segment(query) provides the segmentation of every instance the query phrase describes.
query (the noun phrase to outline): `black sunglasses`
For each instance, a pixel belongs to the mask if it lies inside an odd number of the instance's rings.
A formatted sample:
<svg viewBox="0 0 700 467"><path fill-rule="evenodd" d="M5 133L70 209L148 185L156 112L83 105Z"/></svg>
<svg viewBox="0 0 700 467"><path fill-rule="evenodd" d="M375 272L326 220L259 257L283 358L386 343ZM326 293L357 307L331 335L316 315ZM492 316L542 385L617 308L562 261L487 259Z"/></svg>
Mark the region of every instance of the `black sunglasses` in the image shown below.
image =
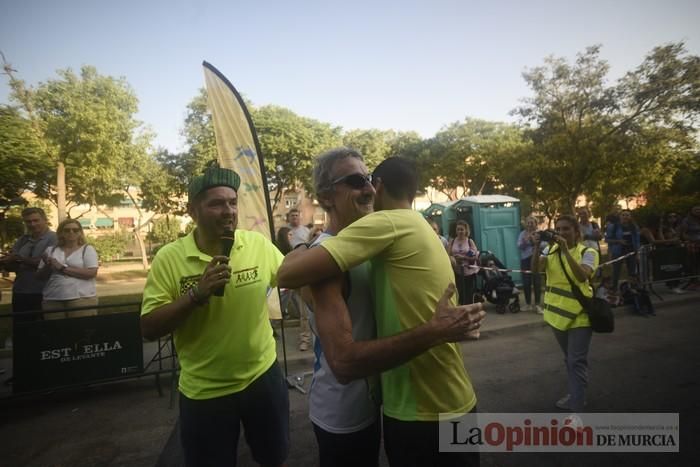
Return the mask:
<svg viewBox="0 0 700 467"><path fill-rule="evenodd" d="M372 184L372 174L364 175L356 173L341 177L331 182L332 187L333 186L340 183L343 183L354 189L360 189L364 188L368 184Z"/></svg>
<svg viewBox="0 0 700 467"><path fill-rule="evenodd" d="M67 227L63 229L62 228L63 232L67 232L78 233L80 232L80 228L69 228Z"/></svg>

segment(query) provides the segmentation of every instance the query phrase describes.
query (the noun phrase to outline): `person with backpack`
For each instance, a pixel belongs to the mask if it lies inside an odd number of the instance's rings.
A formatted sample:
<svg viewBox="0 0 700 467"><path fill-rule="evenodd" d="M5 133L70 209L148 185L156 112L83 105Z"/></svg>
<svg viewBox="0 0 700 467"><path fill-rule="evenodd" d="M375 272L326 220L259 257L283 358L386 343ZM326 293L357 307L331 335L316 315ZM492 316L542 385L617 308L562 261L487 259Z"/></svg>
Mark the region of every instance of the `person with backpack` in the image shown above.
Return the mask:
<svg viewBox="0 0 700 467"><path fill-rule="evenodd" d="M96 277L98 270L98 256L95 248L87 244L82 227L76 219L66 219L60 223L57 229L57 244L46 249L39 264L37 276L49 279L43 290L42 311L67 310L79 307L97 306L98 302L96 290ZM92 316L97 315L97 308L85 309L69 313L63 312L45 313L45 319L59 319L70 317Z"/></svg>

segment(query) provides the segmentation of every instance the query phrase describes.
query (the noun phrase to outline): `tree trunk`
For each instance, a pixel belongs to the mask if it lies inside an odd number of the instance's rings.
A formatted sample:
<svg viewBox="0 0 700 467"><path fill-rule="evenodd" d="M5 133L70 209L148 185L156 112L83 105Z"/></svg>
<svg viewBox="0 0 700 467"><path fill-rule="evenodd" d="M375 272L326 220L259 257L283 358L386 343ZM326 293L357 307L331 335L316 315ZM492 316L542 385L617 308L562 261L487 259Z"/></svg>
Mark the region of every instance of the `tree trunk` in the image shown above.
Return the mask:
<svg viewBox="0 0 700 467"><path fill-rule="evenodd" d="M141 252L142 264L144 270L148 270L149 264L145 244L139 232L139 229L134 229L134 235L136 239L139 246Z"/></svg>
<svg viewBox="0 0 700 467"><path fill-rule="evenodd" d="M66 219L66 195L65 172L65 167L64 163L59 161L57 164L57 180L56 178L57 203L58 221L59 223Z"/></svg>

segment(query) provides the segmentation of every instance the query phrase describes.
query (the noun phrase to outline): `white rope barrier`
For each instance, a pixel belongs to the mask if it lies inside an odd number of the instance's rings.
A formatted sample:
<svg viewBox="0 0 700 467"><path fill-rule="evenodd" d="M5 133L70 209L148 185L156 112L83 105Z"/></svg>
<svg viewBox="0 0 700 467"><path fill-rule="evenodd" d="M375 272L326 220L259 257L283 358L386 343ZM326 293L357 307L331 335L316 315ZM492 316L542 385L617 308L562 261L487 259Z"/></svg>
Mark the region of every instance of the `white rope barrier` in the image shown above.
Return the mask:
<svg viewBox="0 0 700 467"><path fill-rule="evenodd" d="M512 269L506 269L484 266L468 265L469 269L484 270L496 272L515 273L531 274L535 274L532 270ZM598 265L597 269L601 268L620 261L630 256L635 255L639 251L641 251L641 248L635 252L631 252L619 257L614 259ZM540 274L544 274L544 272L537 272Z"/></svg>

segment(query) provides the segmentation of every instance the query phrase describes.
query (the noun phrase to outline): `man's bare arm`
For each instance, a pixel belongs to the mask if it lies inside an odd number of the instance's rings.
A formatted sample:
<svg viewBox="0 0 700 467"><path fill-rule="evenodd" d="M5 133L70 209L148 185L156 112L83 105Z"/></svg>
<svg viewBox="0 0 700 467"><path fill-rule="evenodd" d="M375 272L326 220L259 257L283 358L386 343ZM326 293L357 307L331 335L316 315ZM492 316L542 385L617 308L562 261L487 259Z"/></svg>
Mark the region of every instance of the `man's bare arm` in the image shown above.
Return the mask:
<svg viewBox="0 0 700 467"><path fill-rule="evenodd" d="M294 250L285 256L284 260L277 273L277 278L278 286L290 289L295 289L308 284L313 284L327 278L336 276L341 274L341 271L337 264L327 250L319 247L308 249L302 247Z"/></svg>
<svg viewBox="0 0 700 467"><path fill-rule="evenodd" d="M448 299L454 294L454 285L450 286L438 304L438 308L432 319L426 323L395 335L368 341L354 341L352 335L352 325L346 303L342 296L342 275L311 286L316 324L327 361L339 383L346 384L353 380L377 374L400 365L408 361L434 346L448 342L462 341L469 338L468 333L479 328L485 314L481 304L467 305L454 308L450 307Z"/></svg>

